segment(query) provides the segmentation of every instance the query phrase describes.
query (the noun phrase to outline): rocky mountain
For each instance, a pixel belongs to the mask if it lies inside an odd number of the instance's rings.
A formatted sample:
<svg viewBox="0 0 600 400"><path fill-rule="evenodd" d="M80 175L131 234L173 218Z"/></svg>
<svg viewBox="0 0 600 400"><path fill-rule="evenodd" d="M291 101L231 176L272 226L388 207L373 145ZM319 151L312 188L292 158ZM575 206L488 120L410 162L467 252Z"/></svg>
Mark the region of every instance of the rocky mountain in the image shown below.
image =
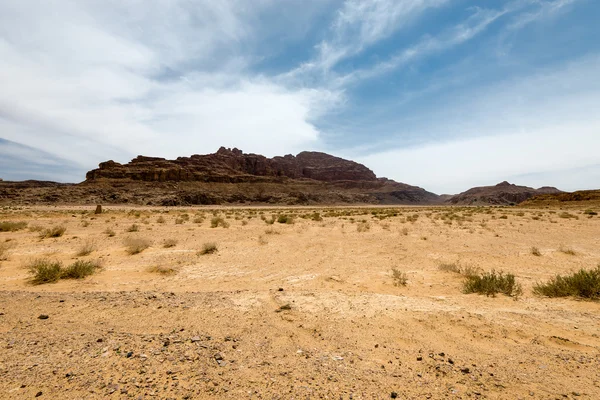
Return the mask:
<svg viewBox="0 0 600 400"><path fill-rule="evenodd" d="M520 204L521 206L528 207L565 207L569 206L576 207L600 207L600 190L584 190L582 191L568 192L552 193L540 194L533 197Z"/></svg>
<svg viewBox="0 0 600 400"><path fill-rule="evenodd" d="M562 193L559 189L552 187L543 187L536 189L524 186L519 186L505 181L493 186L485 186L472 188L462 193L453 196L445 200L445 204L462 205L512 205L520 203L528 199L541 194Z"/></svg>
<svg viewBox="0 0 600 400"><path fill-rule="evenodd" d="M109 161L100 163L99 168L89 171L84 182L74 185L67 185L44 183L39 185L8 182L0 182L0 202L8 202L29 204L40 203L99 203L155 205L175 206L184 205L245 203L302 205L319 204L440 204L439 196L420 188L384 178L377 178L373 171L361 164L319 152L302 152L295 156L291 155L269 158L255 154L244 154L241 150L222 148L213 154L197 155L169 160L163 158L139 156L126 164Z"/></svg>

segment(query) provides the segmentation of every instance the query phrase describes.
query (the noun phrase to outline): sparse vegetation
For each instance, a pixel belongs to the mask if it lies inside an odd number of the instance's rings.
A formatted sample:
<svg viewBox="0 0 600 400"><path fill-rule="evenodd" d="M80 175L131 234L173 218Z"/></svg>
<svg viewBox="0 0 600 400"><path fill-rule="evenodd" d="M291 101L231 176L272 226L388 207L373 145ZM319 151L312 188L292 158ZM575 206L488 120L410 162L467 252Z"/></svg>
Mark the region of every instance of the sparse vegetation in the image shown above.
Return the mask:
<svg viewBox="0 0 600 400"><path fill-rule="evenodd" d="M570 255L576 255L576 253L572 248L564 246L565 245L560 245L558 251L559 251L565 254Z"/></svg>
<svg viewBox="0 0 600 400"><path fill-rule="evenodd" d="M199 252L200 255L212 254L217 252L218 250L217 244L213 242L203 243L203 248Z"/></svg>
<svg viewBox="0 0 600 400"><path fill-rule="evenodd" d="M461 268L458 263L442 263L438 265L438 269L442 271L447 272L461 273Z"/></svg>
<svg viewBox="0 0 600 400"><path fill-rule="evenodd" d="M78 260L61 271L60 276L61 279L82 279L90 275L94 274L97 270L101 268L99 261L84 260Z"/></svg>
<svg viewBox="0 0 600 400"><path fill-rule="evenodd" d="M211 228L215 228L220 226L224 228L228 228L229 227L229 223L222 217L218 216L216 216L211 219Z"/></svg>
<svg viewBox="0 0 600 400"><path fill-rule="evenodd" d="M505 274L505 273L492 270L491 272L486 272L479 274L471 274L466 276L463 288L463 292L468 294L473 293L483 294L487 296L494 296L499 293L516 298L522 294L522 289L521 285L517 283L514 275L509 273Z"/></svg>
<svg viewBox="0 0 600 400"><path fill-rule="evenodd" d="M170 248L175 247L178 243L179 242L175 239L171 238L167 239L166 239L163 245L164 248Z"/></svg>
<svg viewBox="0 0 600 400"><path fill-rule="evenodd" d="M133 255L138 254L150 247L151 241L147 239L143 238L126 238L124 241L124 245L126 246L126 250L128 254Z"/></svg>
<svg viewBox="0 0 600 400"><path fill-rule="evenodd" d="M293 224L294 222L294 218L291 216L284 214L277 216L277 222L281 224Z"/></svg>
<svg viewBox="0 0 600 400"><path fill-rule="evenodd" d="M357 232L365 232L369 230L370 228L370 224L367 222L362 222L357 225Z"/></svg>
<svg viewBox="0 0 600 400"><path fill-rule="evenodd" d="M535 256L539 256L538 257L542 255L540 251L537 247L533 246L530 249L530 253Z"/></svg>
<svg viewBox="0 0 600 400"><path fill-rule="evenodd" d="M92 240L88 240L80 247L77 253L77 256L86 256L92 253L96 248L95 244Z"/></svg>
<svg viewBox="0 0 600 400"><path fill-rule="evenodd" d="M12 247L13 247L12 243L8 242L4 242L0 243L0 261L5 261L8 259L9 253Z"/></svg>
<svg viewBox="0 0 600 400"><path fill-rule="evenodd" d="M54 238L61 237L66 231L66 227L62 226L64 225L60 225L54 227L42 230L39 235L41 239L48 238Z"/></svg>
<svg viewBox="0 0 600 400"><path fill-rule="evenodd" d="M166 222L166 220L163 216L159 216L156 221L158 223L162 224Z"/></svg>
<svg viewBox="0 0 600 400"><path fill-rule="evenodd" d="M108 228L103 232L106 234L110 237L114 237L116 234L116 233L113 229L109 228Z"/></svg>
<svg viewBox="0 0 600 400"><path fill-rule="evenodd" d="M147 268L147 271L153 273L157 273L166 276L175 274L179 271L173 267L169 266L155 265L156 266L151 266Z"/></svg>
<svg viewBox="0 0 600 400"><path fill-rule="evenodd" d="M127 232L138 232L139 230L139 226L136 224L132 224L127 230Z"/></svg>
<svg viewBox="0 0 600 400"><path fill-rule="evenodd" d="M21 230L27 227L27 222L21 221L3 221L1 222L0 223L0 232L12 232L16 231Z"/></svg>
<svg viewBox="0 0 600 400"><path fill-rule="evenodd" d="M394 267L391 269L392 273L392 277L394 284L394 286L406 286L408 281L408 278L405 272L403 272Z"/></svg>
<svg viewBox="0 0 600 400"><path fill-rule="evenodd" d="M534 286L533 291L536 295L551 297L567 297L572 296L596 300L600 299L600 264L595 269L589 270L582 269L570 275L565 276L557 275L546 283L539 283Z"/></svg>
<svg viewBox="0 0 600 400"><path fill-rule="evenodd" d="M27 268L32 276L31 279L31 283L38 285L48 283L52 283L57 281L60 279L62 270L62 263L57 261L53 261L46 259L36 259L27 265Z"/></svg>

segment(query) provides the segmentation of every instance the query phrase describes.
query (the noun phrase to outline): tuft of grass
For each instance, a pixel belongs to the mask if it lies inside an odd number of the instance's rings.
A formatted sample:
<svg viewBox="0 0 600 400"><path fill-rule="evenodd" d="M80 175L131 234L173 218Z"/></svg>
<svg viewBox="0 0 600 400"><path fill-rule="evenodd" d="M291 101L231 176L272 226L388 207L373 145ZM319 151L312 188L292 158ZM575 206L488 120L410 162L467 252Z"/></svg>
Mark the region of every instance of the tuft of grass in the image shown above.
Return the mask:
<svg viewBox="0 0 600 400"><path fill-rule="evenodd" d="M213 242L203 243L203 248L199 252L200 255L212 254L217 252L218 250L217 244Z"/></svg>
<svg viewBox="0 0 600 400"><path fill-rule="evenodd" d="M272 227L270 227L265 230L265 234L270 235L276 235L280 234L280 232L276 230Z"/></svg>
<svg viewBox="0 0 600 400"><path fill-rule="evenodd" d="M157 223L161 223L162 224L166 222L166 220L163 216L159 216L156 221Z"/></svg>
<svg viewBox="0 0 600 400"><path fill-rule="evenodd" d="M81 246L76 255L79 256L86 256L92 253L96 248L94 241L88 240Z"/></svg>
<svg viewBox="0 0 600 400"><path fill-rule="evenodd" d="M116 233L113 229L109 228L108 228L103 232L106 234L110 237L114 237L116 234Z"/></svg>
<svg viewBox="0 0 600 400"><path fill-rule="evenodd" d="M565 254L570 255L576 255L576 252L571 248L563 246L565 245L560 245L558 251L559 251Z"/></svg>
<svg viewBox="0 0 600 400"><path fill-rule="evenodd" d="M463 292L468 294L471 293L485 294L487 296L494 296L499 293L516 298L522 294L522 289L521 285L517 283L514 275L509 273L506 274L492 270L491 272L486 272L479 274L466 275L463 288Z"/></svg>
<svg viewBox="0 0 600 400"><path fill-rule="evenodd" d="M147 271L153 273L157 273L166 276L175 274L179 271L173 267L167 266L151 266L147 268Z"/></svg>
<svg viewBox="0 0 600 400"><path fill-rule="evenodd" d="M438 265L438 269L442 271L447 272L461 273L461 268L459 264L457 263L442 263Z"/></svg>
<svg viewBox="0 0 600 400"><path fill-rule="evenodd" d="M124 244L126 247L126 251L131 255L139 254L146 249L150 247L151 241L147 239L143 238L127 238L124 240Z"/></svg>
<svg viewBox="0 0 600 400"><path fill-rule="evenodd" d="M27 222L21 221L3 221L1 222L0 223L0 232L12 232L17 231L23 229L27 227Z"/></svg>
<svg viewBox="0 0 600 400"><path fill-rule="evenodd" d="M261 234L258 239L258 241L260 245L264 245L268 244L268 242Z"/></svg>
<svg viewBox="0 0 600 400"><path fill-rule="evenodd" d="M5 261L8 259L10 251L14 245L10 242L3 242L1 243L0 244L0 261Z"/></svg>
<svg viewBox="0 0 600 400"><path fill-rule="evenodd" d="M28 270L31 275L31 283L37 285L56 282L61 278L62 268L62 263L58 261L53 261L46 259L36 259L28 264L27 267Z"/></svg>
<svg viewBox="0 0 600 400"><path fill-rule="evenodd" d="M600 299L600 263L595 269L589 270L582 269L570 275L565 276L557 275L545 283L539 283L534 286L533 291L536 295L551 297L567 297L571 296L585 298L595 300Z"/></svg>
<svg viewBox="0 0 600 400"><path fill-rule="evenodd" d="M84 260L79 260L65 268L61 270L60 277L62 279L82 279L93 274L102 267L99 261Z"/></svg>
<svg viewBox="0 0 600 400"><path fill-rule="evenodd" d="M391 269L392 273L392 277L394 286L406 286L408 281L408 279L406 273L401 271L394 267Z"/></svg>
<svg viewBox="0 0 600 400"><path fill-rule="evenodd" d="M279 215L277 218L277 222L283 224L293 224L294 222L294 218L291 216L290 216L283 214L284 215Z"/></svg>
<svg viewBox="0 0 600 400"><path fill-rule="evenodd" d="M179 242L175 239L171 238L170 239L166 239L163 245L164 248L170 248L175 247L178 243Z"/></svg>
<svg viewBox="0 0 600 400"><path fill-rule="evenodd" d="M310 215L310 219L317 222L321 222L323 219L320 214L319 212L315 212Z"/></svg>
<svg viewBox="0 0 600 400"><path fill-rule="evenodd" d="M54 227L42 230L39 235L41 239L48 238L55 238L60 237L65 233L66 229L63 225L59 225Z"/></svg>
<svg viewBox="0 0 600 400"><path fill-rule="evenodd" d="M357 232L365 232L369 230L370 228L370 224L367 222L362 222L357 225Z"/></svg>
<svg viewBox="0 0 600 400"><path fill-rule="evenodd" d="M139 230L139 226L136 224L132 224L127 230L127 232L138 232Z"/></svg>
<svg viewBox="0 0 600 400"><path fill-rule="evenodd" d="M221 226L224 228L228 228L229 227L229 223L222 217L218 216L216 216L211 219L211 228L215 228Z"/></svg>
<svg viewBox="0 0 600 400"><path fill-rule="evenodd" d="M533 246L532 246L530 250L530 253L535 256L539 256L538 257L542 255L540 251L537 247Z"/></svg>

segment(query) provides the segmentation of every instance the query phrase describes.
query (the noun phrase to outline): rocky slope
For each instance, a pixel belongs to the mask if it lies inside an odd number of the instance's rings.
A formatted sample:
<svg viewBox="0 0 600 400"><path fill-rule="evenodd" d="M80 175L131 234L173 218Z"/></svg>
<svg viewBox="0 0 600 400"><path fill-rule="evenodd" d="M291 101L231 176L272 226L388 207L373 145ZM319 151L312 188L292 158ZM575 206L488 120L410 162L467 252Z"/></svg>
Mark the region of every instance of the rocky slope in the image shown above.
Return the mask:
<svg viewBox="0 0 600 400"><path fill-rule="evenodd" d="M531 198L520 204L521 206L528 207L547 207L551 206L558 207L573 207L577 208L586 207L600 207L600 190L584 190L570 193L566 192L541 194Z"/></svg>
<svg viewBox="0 0 600 400"><path fill-rule="evenodd" d="M485 186L472 188L464 192L451 197L444 202L455 205L512 205L520 203L530 198L541 194L558 193L562 193L559 189L552 187L543 187L536 189L524 186L519 186L505 181L493 186Z"/></svg>
<svg viewBox="0 0 600 400"><path fill-rule="evenodd" d="M241 150L221 148L215 154L197 155L169 160L162 158L139 156L126 164L109 161L101 163L97 169L87 172L85 182L75 185L65 185L45 182L38 185L33 182L26 183L0 182L0 202L25 204L44 203L103 203L178 206L209 204L246 203L299 205L318 204L433 204L440 203L439 196L420 188L384 178L377 178L373 171L361 164L318 152L303 152L297 155L270 158L254 154L244 154Z"/></svg>

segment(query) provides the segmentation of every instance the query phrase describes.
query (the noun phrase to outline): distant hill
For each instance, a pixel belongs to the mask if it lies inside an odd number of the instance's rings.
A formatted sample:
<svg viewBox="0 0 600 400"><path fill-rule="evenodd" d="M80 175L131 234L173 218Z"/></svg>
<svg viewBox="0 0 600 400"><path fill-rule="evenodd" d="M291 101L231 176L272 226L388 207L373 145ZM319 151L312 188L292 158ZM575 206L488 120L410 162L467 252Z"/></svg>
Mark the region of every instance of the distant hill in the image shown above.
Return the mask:
<svg viewBox="0 0 600 400"><path fill-rule="evenodd" d="M438 196L419 187L378 177L364 165L320 152L302 152L295 156L291 155L269 158L255 154L245 154L240 150L221 147L216 153L167 160L163 158L139 156L126 164L109 161L100 163L99 168L89 171L84 182L74 185L27 182L0 182L0 202L12 202L29 204L42 203L99 203L155 205L173 206L178 205L222 204L230 203L308 205L313 204L411 204L418 205L437 204L441 202Z"/></svg>
<svg viewBox="0 0 600 400"><path fill-rule="evenodd" d="M476 187L451 197L445 200L445 204L462 205L513 205L518 204L537 195L546 194L552 194L563 193L559 189L552 187L543 187L536 189L524 186L519 186L505 181L493 186Z"/></svg>
<svg viewBox="0 0 600 400"><path fill-rule="evenodd" d="M600 190L583 190L585 191L566 192L550 194L542 194L531 198L520 204L521 206L528 207L575 207L579 208L584 207L596 207L600 208Z"/></svg>

